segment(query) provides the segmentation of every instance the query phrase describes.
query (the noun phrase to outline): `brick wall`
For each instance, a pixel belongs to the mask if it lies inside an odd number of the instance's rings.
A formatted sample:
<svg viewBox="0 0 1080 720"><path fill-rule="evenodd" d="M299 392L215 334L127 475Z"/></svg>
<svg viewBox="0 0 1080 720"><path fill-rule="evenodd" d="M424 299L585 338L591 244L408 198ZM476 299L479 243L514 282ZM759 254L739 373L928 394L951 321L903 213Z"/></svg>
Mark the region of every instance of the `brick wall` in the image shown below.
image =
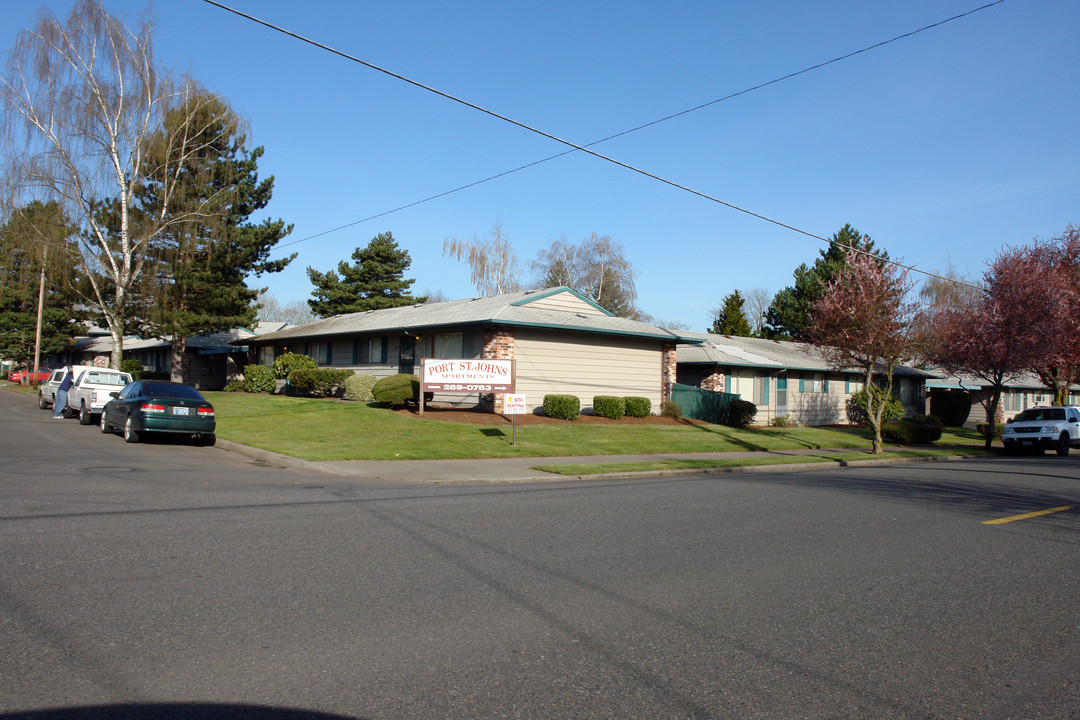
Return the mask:
<svg viewBox="0 0 1080 720"><path fill-rule="evenodd" d="M664 342L662 352L662 399L666 401L671 399L671 385L676 382L676 344L673 342Z"/></svg>
<svg viewBox="0 0 1080 720"><path fill-rule="evenodd" d="M501 328L493 327L485 330L482 354L482 359L514 360L514 331L510 328ZM482 400L484 404L492 403L494 413L503 413L505 409L503 394L486 395Z"/></svg>

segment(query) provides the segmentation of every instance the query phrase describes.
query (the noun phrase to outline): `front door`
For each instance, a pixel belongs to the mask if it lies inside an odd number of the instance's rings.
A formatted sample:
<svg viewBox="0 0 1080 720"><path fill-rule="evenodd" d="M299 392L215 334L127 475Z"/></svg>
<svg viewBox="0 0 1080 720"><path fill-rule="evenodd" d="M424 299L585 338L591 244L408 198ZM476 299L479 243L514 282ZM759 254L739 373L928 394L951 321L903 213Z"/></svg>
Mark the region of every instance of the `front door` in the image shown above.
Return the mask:
<svg viewBox="0 0 1080 720"><path fill-rule="evenodd" d="M399 345L399 365L398 372L404 374L414 374L415 348L415 338L412 336L404 335L400 338Z"/></svg>

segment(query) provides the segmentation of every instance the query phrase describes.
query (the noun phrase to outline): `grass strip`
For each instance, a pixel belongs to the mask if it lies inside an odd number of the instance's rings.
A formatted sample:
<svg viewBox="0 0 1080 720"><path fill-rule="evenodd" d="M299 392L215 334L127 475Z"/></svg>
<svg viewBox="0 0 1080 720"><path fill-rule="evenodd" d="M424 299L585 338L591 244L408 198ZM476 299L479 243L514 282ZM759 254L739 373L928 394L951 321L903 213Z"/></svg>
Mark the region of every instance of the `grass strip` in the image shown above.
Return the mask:
<svg viewBox="0 0 1080 720"><path fill-rule="evenodd" d="M949 449L926 449L890 451L883 456L876 456L866 452L854 453L834 453L819 455L804 455L777 457L769 456L747 458L689 459L666 459L651 461L640 461L605 463L592 463L531 466L531 469L555 474L572 476L638 472L651 472L684 469L716 469L755 466L782 465L801 463L836 463L866 460L889 460L901 458L964 457L985 455L986 451L980 448L953 448Z"/></svg>

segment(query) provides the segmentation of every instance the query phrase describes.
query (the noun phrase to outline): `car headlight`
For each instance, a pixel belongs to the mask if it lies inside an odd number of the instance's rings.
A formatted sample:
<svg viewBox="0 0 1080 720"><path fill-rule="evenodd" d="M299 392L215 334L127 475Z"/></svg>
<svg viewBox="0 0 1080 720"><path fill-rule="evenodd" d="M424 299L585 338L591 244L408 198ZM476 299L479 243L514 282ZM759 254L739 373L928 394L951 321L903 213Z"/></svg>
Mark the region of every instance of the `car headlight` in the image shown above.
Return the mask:
<svg viewBox="0 0 1080 720"><path fill-rule="evenodd" d="M1057 426L1045 426L1041 428L1041 432L1046 433L1050 433L1052 434L1057 432Z"/></svg>
<svg viewBox="0 0 1080 720"><path fill-rule="evenodd" d="M1003 430L1003 434L1006 435L1010 435L1014 434L1014 429L1010 426L1006 426Z"/></svg>

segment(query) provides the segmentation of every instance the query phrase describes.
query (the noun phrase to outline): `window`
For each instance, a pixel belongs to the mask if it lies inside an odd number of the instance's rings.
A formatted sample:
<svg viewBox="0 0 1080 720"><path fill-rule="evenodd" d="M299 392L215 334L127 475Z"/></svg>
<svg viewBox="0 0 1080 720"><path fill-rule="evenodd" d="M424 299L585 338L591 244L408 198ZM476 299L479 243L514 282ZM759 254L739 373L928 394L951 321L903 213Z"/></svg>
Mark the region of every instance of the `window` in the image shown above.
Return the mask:
<svg viewBox="0 0 1080 720"><path fill-rule="evenodd" d="M829 394L829 378L826 374L823 379L822 388L822 393Z"/></svg>
<svg viewBox="0 0 1080 720"><path fill-rule="evenodd" d="M761 406L768 406L770 399L770 388L771 378L767 375L754 378L755 388L754 393L755 399L755 403Z"/></svg>
<svg viewBox="0 0 1080 720"><path fill-rule="evenodd" d="M354 340L353 347L353 364L377 364L386 363L387 359L387 337L365 337Z"/></svg>
<svg viewBox="0 0 1080 720"><path fill-rule="evenodd" d="M776 401L778 412L786 411L787 403L787 377L778 377L776 383L777 388Z"/></svg>
<svg viewBox="0 0 1080 720"><path fill-rule="evenodd" d="M434 335L433 340L433 357L443 359L463 358L463 333L458 333L447 333Z"/></svg>
<svg viewBox="0 0 1080 720"><path fill-rule="evenodd" d="M736 392L733 381L733 376L730 369L724 374L724 392L732 394Z"/></svg>

